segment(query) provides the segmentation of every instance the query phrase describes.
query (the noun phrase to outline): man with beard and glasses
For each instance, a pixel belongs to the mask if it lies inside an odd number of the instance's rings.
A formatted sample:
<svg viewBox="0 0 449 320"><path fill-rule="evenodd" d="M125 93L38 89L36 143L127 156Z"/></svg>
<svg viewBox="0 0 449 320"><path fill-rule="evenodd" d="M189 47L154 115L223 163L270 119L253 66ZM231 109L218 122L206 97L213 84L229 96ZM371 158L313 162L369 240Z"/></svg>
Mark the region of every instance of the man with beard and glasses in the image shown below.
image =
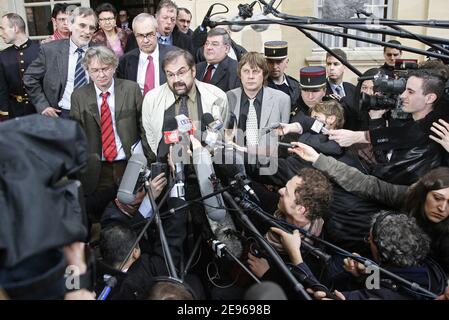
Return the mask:
<svg viewBox="0 0 449 320"><path fill-rule="evenodd" d="M195 123L199 121L204 113L208 113L212 114L214 118L223 121L227 118L228 106L226 95L222 90L213 85L202 82L195 79L196 73L195 61L190 53L181 49L177 49L167 53L162 63L162 67L167 78L167 82L154 90L149 91L144 100L142 110L142 123L143 127L142 136L144 147L149 147L146 151L147 158L152 162L156 159L156 155L159 159L165 158L167 149L165 148L159 148L162 137L163 137L164 125L168 120L180 114L184 114Z"/></svg>

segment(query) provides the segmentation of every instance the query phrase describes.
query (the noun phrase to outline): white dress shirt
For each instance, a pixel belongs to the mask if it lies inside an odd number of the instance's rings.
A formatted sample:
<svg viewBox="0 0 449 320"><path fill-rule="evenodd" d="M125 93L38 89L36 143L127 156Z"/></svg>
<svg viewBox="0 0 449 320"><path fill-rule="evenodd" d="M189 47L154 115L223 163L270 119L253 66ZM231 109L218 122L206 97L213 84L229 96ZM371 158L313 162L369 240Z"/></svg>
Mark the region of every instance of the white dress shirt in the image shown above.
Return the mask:
<svg viewBox="0 0 449 320"><path fill-rule="evenodd" d="M140 51L138 66L137 77L137 83L138 83L142 93L143 95L145 81L146 71L149 61L148 62L148 57L149 55L144 53ZM154 70L155 82L154 80L155 88L156 88L160 86L159 76L159 47L157 44L156 48L153 53L149 54L153 57Z"/></svg>
<svg viewBox="0 0 449 320"><path fill-rule="evenodd" d="M70 42L69 49L69 55L67 80L64 92L62 98L58 103L58 106L63 109L70 110L71 102L71 95L74 89L75 69L78 57L78 53L76 51L78 48L73 42L70 37L69 44ZM86 46L80 48L85 52L82 54L83 58L88 48L87 44ZM86 71L86 78L89 82L89 77Z"/></svg>

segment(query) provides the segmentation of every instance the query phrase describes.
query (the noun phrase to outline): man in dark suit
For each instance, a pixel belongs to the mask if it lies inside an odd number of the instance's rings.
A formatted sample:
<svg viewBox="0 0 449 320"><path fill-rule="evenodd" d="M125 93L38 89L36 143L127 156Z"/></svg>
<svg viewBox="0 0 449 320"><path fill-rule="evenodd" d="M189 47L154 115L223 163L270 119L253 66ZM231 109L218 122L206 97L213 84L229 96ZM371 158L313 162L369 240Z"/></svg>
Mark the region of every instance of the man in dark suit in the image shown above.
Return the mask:
<svg viewBox="0 0 449 320"><path fill-rule="evenodd" d="M0 28L0 36L6 44L12 45L0 52L0 111L7 112L10 119L16 117L34 113L36 112L35 108L30 102L23 83L23 74L32 61L37 57L39 49L39 43L30 40L26 35L25 30L25 22L20 16L14 13L8 13L2 17Z"/></svg>
<svg viewBox="0 0 449 320"><path fill-rule="evenodd" d="M170 45L186 50L193 54L193 49L191 37L182 32L177 28L175 28L177 15L177 5L172 1L168 0L164 0L159 3L156 13L157 27L157 40L159 44ZM129 38L124 52L128 52L134 49L138 46L134 34L131 34Z"/></svg>
<svg viewBox="0 0 449 320"><path fill-rule="evenodd" d="M176 48L169 45L158 44L156 36L157 24L156 19L148 13L141 13L133 19L133 32L137 41L138 48L132 50L121 57L117 71L117 77L137 82L144 96L151 89L158 87L166 82L166 78L165 73L162 68L162 62L166 53Z"/></svg>
<svg viewBox="0 0 449 320"><path fill-rule="evenodd" d="M200 25L194 31L192 35L192 40L195 60L197 63L205 61L203 46L207 39L207 35L208 33L207 28ZM230 49L228 53L228 56L233 59L239 61L242 57L247 51L246 49L235 42L231 39ZM227 18L223 16L214 16L210 19L215 22L225 21ZM227 31L231 38L231 31L228 25L220 25L215 28L221 28Z"/></svg>
<svg viewBox="0 0 449 320"><path fill-rule="evenodd" d="M192 36L193 32L190 28L190 26L192 18L192 14L187 8L183 8L179 7L177 11L177 15L176 26L175 28L179 29L180 31L189 36Z"/></svg>
<svg viewBox="0 0 449 320"><path fill-rule="evenodd" d="M236 60L230 58L228 54L230 47L230 38L228 33L223 29L219 28L215 28L208 32L207 40L204 46L204 54L206 61L197 64L197 69L196 78L201 81L209 83L214 85L226 92L240 86L240 81L237 75L237 69L238 65Z"/></svg>
<svg viewBox="0 0 449 320"><path fill-rule="evenodd" d="M269 76L267 82L269 87L282 91L290 96L292 109L297 104L300 94L299 82L296 79L284 73L289 61L288 56L288 43L285 41L270 41L264 43L264 51L269 70Z"/></svg>
<svg viewBox="0 0 449 320"><path fill-rule="evenodd" d="M70 110L70 97L75 88L82 86L88 82L88 77L81 65L82 58L89 45L91 39L96 29L97 19L95 13L91 8L77 7L73 12L70 18L70 26L71 34L70 38L42 45L37 59L32 62L26 71L23 78L27 92L38 113L48 116L69 118Z"/></svg>
<svg viewBox="0 0 449 320"><path fill-rule="evenodd" d="M346 66L341 63L337 58L329 53L326 54L326 69L327 73L326 94L334 98L341 103L345 111L345 128L352 129L357 125L358 117L358 102L354 102L355 96L355 86L348 82L343 82L344 73L346 70ZM347 55L342 49L333 49L332 53L347 61Z"/></svg>
<svg viewBox="0 0 449 320"><path fill-rule="evenodd" d="M89 158L86 171L80 177L87 200L88 215L92 218L99 218L106 204L113 200L117 191L118 183L124 172L127 161L131 156L132 148L139 140L139 125L142 101L142 96L139 86L134 82L128 80L114 79L113 76L118 64L118 60L113 51L103 46L99 46L87 49L83 64L93 82L74 91L71 97L71 106L70 117L74 120L78 121L85 131L87 137Z"/></svg>

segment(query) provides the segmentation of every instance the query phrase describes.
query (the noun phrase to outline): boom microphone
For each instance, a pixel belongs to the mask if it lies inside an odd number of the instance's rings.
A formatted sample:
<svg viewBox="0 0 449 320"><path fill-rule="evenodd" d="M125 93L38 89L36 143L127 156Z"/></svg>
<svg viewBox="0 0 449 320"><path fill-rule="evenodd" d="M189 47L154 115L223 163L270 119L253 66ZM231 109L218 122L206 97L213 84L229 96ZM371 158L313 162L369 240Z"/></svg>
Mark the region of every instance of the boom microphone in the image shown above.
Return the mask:
<svg viewBox="0 0 449 320"><path fill-rule="evenodd" d="M117 197L120 202L124 204L131 204L135 199L136 195L134 191L140 174L146 170L147 160L145 156L138 153L134 153L128 161L126 168L124 173L117 193Z"/></svg>

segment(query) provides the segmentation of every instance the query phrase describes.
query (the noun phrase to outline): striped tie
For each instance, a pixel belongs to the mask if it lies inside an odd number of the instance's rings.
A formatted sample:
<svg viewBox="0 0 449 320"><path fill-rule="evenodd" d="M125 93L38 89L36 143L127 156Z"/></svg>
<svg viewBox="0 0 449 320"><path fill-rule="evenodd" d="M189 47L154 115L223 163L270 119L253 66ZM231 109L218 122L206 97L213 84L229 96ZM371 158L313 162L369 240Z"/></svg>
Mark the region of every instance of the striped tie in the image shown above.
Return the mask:
<svg viewBox="0 0 449 320"><path fill-rule="evenodd" d="M87 83L86 74L85 76L85 71L82 66L81 62L83 57L82 55L84 52L84 50L80 48L77 48L75 52L78 53L78 56L75 69L75 71L74 90L82 86Z"/></svg>
<svg viewBox="0 0 449 320"><path fill-rule="evenodd" d="M101 113L101 125L103 156L107 161L112 162L117 156L117 150L115 141L115 137L113 128L112 117L107 100L110 93L107 92L99 94L102 98Z"/></svg>

